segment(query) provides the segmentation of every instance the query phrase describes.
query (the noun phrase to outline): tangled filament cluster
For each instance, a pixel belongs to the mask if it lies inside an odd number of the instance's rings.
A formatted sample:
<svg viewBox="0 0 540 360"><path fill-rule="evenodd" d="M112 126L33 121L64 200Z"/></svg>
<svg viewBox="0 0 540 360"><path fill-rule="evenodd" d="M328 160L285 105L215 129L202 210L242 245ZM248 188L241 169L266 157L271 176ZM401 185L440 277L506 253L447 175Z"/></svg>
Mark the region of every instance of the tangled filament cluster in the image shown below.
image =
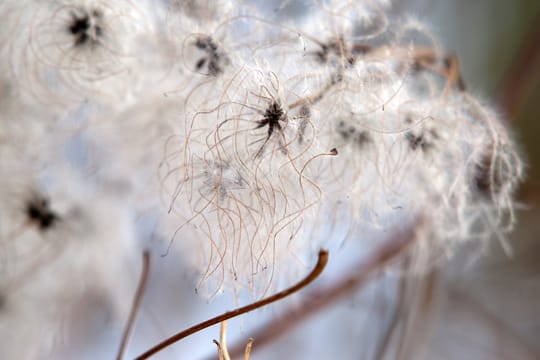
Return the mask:
<svg viewBox="0 0 540 360"><path fill-rule="evenodd" d="M345 214L350 220L349 237L357 238L358 227L385 229L399 219L425 218L414 253L418 269L423 269L451 256L460 243L476 239L480 245L495 234L502 239L515 223L512 194L522 176L522 164L507 131L496 113L466 91L456 59L438 49L436 41L418 21L406 20L391 24L374 4L348 5L339 13L327 12L325 7L301 24L273 23L255 16L238 16L219 24L220 43L209 42L227 61L219 71L207 72L187 94L185 131L173 149L174 157L167 157L164 174L173 198L171 208L185 219L173 240L182 243L189 223L209 242L197 241L203 249L197 263L206 263L202 280L217 279L218 288L265 287L279 269L278 261L294 263L296 257L319 246L316 236L333 217ZM244 25L255 35L244 34L240 41L250 46L238 47L236 30ZM363 10L371 14L368 21L357 16ZM199 70L201 60L185 66ZM369 24L387 24L371 30ZM357 29L366 24L365 34Z"/></svg>

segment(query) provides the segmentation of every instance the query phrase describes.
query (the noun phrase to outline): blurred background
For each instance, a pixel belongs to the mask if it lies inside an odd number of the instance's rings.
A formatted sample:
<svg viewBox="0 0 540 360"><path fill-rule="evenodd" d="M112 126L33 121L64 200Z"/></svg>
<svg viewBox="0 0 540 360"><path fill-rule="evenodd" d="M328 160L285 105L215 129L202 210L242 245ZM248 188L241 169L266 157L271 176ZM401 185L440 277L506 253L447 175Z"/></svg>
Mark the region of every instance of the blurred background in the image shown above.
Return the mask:
<svg viewBox="0 0 540 360"><path fill-rule="evenodd" d="M432 347L426 358L435 359L540 359L540 143L538 139L540 132L540 2L524 0L514 1L484 0L480 1L402 0L396 2L394 12L412 12L431 25L433 30L440 38L444 48L455 51L461 60L462 71L469 90L492 102L507 118L516 135L528 164L527 176L518 196L521 206L517 228L511 236L512 254L505 254L496 240L475 266L462 268L457 264L449 264L452 275L446 277L446 304L433 336Z"/></svg>
<svg viewBox="0 0 540 360"><path fill-rule="evenodd" d="M253 354L252 359L500 359L532 360L540 358L540 143L540 38L540 0L394 0L390 13L397 18L409 14L428 24L443 48L456 53L460 60L464 79L469 91L494 104L506 117L518 140L528 164L527 177L519 192L519 223L509 241L513 251L506 254L496 238L481 255L465 263L457 256L446 265L427 274L404 280L377 278L352 297L326 309L278 339L270 346ZM145 302L127 355L130 359L156 342L191 325L239 305L244 305L245 301L230 295L219 297L208 303L194 293L191 276L177 273L177 259L172 256L154 261ZM61 355L65 358L110 358L111 350L117 347L121 328L108 329L96 337L84 335ZM216 325L183 341L159 355L156 359L218 357L211 339L218 339L219 331ZM294 299L228 322L230 344L245 343L253 329L280 314L285 307L296 303ZM269 15L277 18L300 16L310 1L259 1L258 5ZM96 329L102 328L103 320L96 316ZM330 281L330 275L321 279L322 283ZM257 351L257 338L253 347Z"/></svg>

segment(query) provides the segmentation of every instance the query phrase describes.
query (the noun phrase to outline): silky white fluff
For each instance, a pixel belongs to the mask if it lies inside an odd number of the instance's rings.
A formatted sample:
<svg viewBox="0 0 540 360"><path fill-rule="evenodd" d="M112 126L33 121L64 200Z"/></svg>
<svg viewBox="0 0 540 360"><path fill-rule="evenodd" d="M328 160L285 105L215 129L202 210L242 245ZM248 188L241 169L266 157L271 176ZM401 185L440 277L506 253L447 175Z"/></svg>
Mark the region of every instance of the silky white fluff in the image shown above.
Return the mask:
<svg viewBox="0 0 540 360"><path fill-rule="evenodd" d="M255 7L224 1L152 2L85 0L71 1L32 1L0 3L2 42L0 46L0 141L0 245L0 296L1 356L8 358L34 357L68 339L64 329L63 308L76 309L86 295L101 297L119 317L125 316L139 269L140 241L167 248L198 276L195 287L207 297L227 291L247 291L257 299L289 283L311 263L321 244L336 250L344 240L366 249L378 245L388 228L420 219L412 267L423 271L452 255L464 241L481 245L495 234L503 240L515 223L513 194L523 175L523 165L511 135L491 107L466 91L457 80L445 75L449 61L428 29L414 17L396 22L385 14L390 1L313 1L314 13L297 20L277 21L261 17ZM54 216L50 227L29 216L28 201L46 198Z"/></svg>
<svg viewBox="0 0 540 360"><path fill-rule="evenodd" d="M130 93L128 83L133 87L135 78L143 74L138 69L141 51L146 51L148 39L156 36L156 30L148 9L142 2L134 2L127 0L118 1L113 4L98 0L94 1L82 0L69 2L58 0L40 1L7 2L0 10L7 22L1 28L4 41L0 48L2 53L1 66L23 95L27 95L49 106L65 106L85 99L90 96L94 98L124 100Z"/></svg>
<svg viewBox="0 0 540 360"><path fill-rule="evenodd" d="M104 194L98 194L69 172L57 171L59 178L49 182L48 190L45 194L37 185L20 177L16 180L2 182L2 192L1 255L3 260L0 282L0 290L3 301L0 310L1 358L38 358L69 342L71 336L85 329L83 325L68 322L65 318L73 315L70 311L87 296L100 299L115 319L125 319L140 270L141 252L137 240L130 211ZM26 208L29 201L36 197L46 199L56 220L48 227L42 227L28 216ZM69 189L62 184L69 179Z"/></svg>

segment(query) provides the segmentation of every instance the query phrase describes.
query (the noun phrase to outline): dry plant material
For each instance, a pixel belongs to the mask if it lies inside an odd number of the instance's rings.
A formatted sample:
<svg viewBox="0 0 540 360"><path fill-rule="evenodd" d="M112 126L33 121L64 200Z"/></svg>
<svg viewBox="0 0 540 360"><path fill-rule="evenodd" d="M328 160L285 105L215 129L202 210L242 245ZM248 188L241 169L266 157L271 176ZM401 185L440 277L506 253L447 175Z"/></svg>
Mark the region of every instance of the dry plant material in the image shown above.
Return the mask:
<svg viewBox="0 0 540 360"><path fill-rule="evenodd" d="M137 357L135 358L138 360L146 359L182 339L208 327L265 306L282 299L300 290L315 280L323 271L328 261L328 252L320 249L318 256L318 260L316 265L312 271L302 280L295 285L269 297L248 305L223 314L193 326L172 336L156 345ZM222 348L221 343L218 347Z"/></svg>
<svg viewBox="0 0 540 360"><path fill-rule="evenodd" d="M412 271L426 272L454 255L462 244L469 241L481 248L496 235L503 244L516 223L514 193L523 176L523 163L511 135L495 110L466 90L457 57L442 48L426 26L413 17L393 18L388 0L336 0L312 1L311 11L300 19L270 19L254 6L228 0L166 1L140 0L2 0L0 7L0 215L0 291L5 305L1 307L0 359L55 357L61 350L52 345L69 343L65 336L83 331L90 322L66 320L66 309L74 309L91 294L99 294L114 318L132 308L117 355L121 359L129 340L148 277L147 255L135 297L131 279L142 252L141 241L156 234L153 252L167 246L167 253L178 257L182 270L196 273L195 292L208 300L223 293L249 292L253 299L264 299L182 331L148 351L153 353L204 327L222 322L222 336L217 345L223 359L227 358L224 321L298 291L322 271L328 254L321 252L314 273L298 285L269 297L303 267L313 250L348 240L368 252L373 244L359 236L376 230L375 238L397 223L405 227L411 219L423 219L410 252ZM396 254L385 246L353 277L319 294L322 300L309 301L306 314L348 295ZM537 45L521 64L534 64ZM251 341L237 352L250 357Z"/></svg>
<svg viewBox="0 0 540 360"><path fill-rule="evenodd" d="M214 339L213 341L216 345L218 349L218 356L219 360L231 360L231 359L228 352L227 345L226 335L227 327L227 321L222 321L220 325L220 339L218 343L218 341Z"/></svg>
<svg viewBox="0 0 540 360"><path fill-rule="evenodd" d="M252 347L254 340L253 338L249 338L245 348L244 355L244 360L250 360L251 352L252 351Z"/></svg>
<svg viewBox="0 0 540 360"><path fill-rule="evenodd" d="M373 275L387 267L389 263L406 254L407 250L415 241L415 227L411 226L406 230L396 234L364 260L356 266L345 276L327 288L318 289L307 295L301 306L297 306L286 311L277 318L253 332L251 337L257 340L257 350L261 349L287 333L303 321L335 303L348 297L361 288ZM230 354L232 358L240 357L244 351L244 344L238 344L231 347Z"/></svg>
<svg viewBox="0 0 540 360"><path fill-rule="evenodd" d="M135 324L136 319L146 288L148 280L150 269L150 254L147 250L143 254L143 264L140 277L138 286L133 298L133 302L131 308L127 323L126 323L117 355L116 359L121 360L123 357L125 352L131 335Z"/></svg>

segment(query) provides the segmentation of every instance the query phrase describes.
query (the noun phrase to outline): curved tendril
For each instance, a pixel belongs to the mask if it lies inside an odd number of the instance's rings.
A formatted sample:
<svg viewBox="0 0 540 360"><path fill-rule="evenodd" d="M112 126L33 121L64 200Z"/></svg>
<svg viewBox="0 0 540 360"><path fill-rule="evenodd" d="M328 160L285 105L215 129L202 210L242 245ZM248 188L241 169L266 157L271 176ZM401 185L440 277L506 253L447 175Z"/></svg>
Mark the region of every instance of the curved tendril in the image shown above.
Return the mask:
<svg viewBox="0 0 540 360"><path fill-rule="evenodd" d="M259 301L253 303L236 309L200 323L178 333L170 337L156 345L137 357L136 360L140 360L147 359L153 355L180 340L199 331L211 326L254 310L284 298L300 290L315 280L323 271L328 261L328 252L321 249L318 255L318 260L316 265L312 271L302 280L293 286Z"/></svg>

